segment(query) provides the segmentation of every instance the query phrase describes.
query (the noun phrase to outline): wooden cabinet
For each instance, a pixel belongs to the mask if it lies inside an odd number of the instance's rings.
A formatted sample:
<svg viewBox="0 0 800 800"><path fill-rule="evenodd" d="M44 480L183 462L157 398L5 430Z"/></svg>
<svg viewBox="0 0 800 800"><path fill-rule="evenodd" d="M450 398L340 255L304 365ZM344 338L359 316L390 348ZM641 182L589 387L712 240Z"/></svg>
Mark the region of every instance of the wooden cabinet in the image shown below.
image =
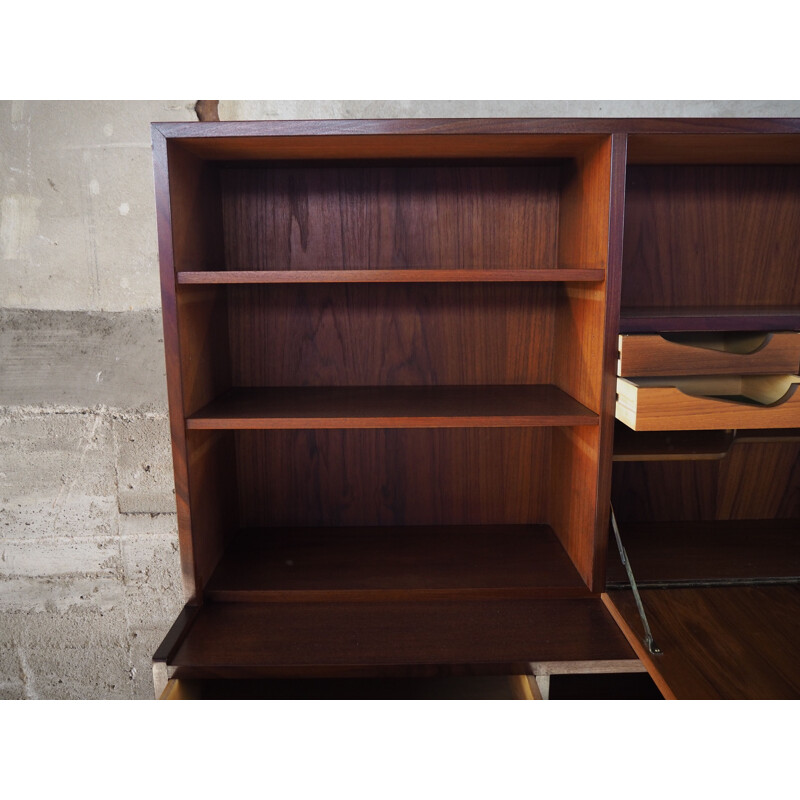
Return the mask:
<svg viewBox="0 0 800 800"><path fill-rule="evenodd" d="M576 120L407 121L154 124L153 129L167 372L186 608L154 658L160 673L185 680L524 673L639 669L634 635L605 589L619 332L776 331L798 339L800 125L792 121L753 123ZM780 456L789 520L797 523L797 460ZM628 525L627 477L615 466L613 483L624 528ZM800 427L793 405L787 417L746 427ZM792 358L791 346L778 337L770 367Z"/></svg>

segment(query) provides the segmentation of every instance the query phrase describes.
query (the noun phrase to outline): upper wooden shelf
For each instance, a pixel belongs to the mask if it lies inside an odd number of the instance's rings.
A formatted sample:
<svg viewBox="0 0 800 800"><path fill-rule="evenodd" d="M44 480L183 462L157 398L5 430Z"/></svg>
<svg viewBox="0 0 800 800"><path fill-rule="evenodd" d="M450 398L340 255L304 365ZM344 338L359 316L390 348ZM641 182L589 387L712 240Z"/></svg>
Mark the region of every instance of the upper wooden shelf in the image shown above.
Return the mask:
<svg viewBox="0 0 800 800"><path fill-rule="evenodd" d="M530 386L406 386L234 388L186 419L188 429L283 429L511 427L598 425L598 416L555 386L547 384Z"/></svg>
<svg viewBox="0 0 800 800"><path fill-rule="evenodd" d="M680 332L699 331L781 331L800 330L800 308L793 306L782 307L778 306L751 307L745 306L717 306L713 307L670 307L666 308L650 307L625 307L621 308L619 329L621 333Z"/></svg>
<svg viewBox="0 0 800 800"><path fill-rule="evenodd" d="M327 269L323 270L290 270L186 271L177 273L177 283L182 284L274 284L355 283L431 283L492 282L602 282L605 277L604 269L375 269L354 270L349 269Z"/></svg>

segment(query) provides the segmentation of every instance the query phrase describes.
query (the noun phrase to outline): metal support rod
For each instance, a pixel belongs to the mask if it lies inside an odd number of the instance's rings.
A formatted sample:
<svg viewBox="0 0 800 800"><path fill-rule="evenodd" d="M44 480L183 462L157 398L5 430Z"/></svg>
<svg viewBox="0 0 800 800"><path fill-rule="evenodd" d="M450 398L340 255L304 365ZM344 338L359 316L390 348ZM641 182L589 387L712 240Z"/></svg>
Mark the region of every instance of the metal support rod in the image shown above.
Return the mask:
<svg viewBox="0 0 800 800"><path fill-rule="evenodd" d="M620 534L614 511L612 505L611 510L611 521L622 563L625 568L632 590L636 604L643 626L645 635L644 642L651 654L659 654L663 651L655 644L633 573L627 553L622 543Z"/></svg>

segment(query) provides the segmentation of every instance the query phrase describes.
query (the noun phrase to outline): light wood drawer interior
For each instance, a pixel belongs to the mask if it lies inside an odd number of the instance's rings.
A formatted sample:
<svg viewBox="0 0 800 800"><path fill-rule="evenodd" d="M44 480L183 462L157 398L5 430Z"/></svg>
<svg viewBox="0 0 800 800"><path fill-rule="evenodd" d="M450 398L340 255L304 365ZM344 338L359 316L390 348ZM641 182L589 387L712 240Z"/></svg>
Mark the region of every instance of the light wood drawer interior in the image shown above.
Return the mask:
<svg viewBox="0 0 800 800"><path fill-rule="evenodd" d="M800 378L792 374L778 375L726 376L687 378L651 377L630 379L617 378L616 418L635 430L717 430L745 428L790 428L800 426L800 394L796 391Z"/></svg>
<svg viewBox="0 0 800 800"><path fill-rule="evenodd" d="M800 367L800 332L693 332L689 333L639 334L624 334L619 336L618 376L631 376L706 375L730 374L734 375L796 373Z"/></svg>

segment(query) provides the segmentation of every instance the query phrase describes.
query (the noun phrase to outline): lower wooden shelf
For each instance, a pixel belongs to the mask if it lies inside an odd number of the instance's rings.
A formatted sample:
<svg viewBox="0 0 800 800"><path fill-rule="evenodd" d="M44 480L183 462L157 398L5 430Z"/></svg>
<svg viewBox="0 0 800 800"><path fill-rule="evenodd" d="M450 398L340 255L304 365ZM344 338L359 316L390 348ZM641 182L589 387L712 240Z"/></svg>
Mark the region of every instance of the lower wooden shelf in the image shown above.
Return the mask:
<svg viewBox="0 0 800 800"><path fill-rule="evenodd" d="M198 608L188 607L156 655L177 678L244 678L432 674L444 668L509 674L529 672L531 662L596 661L636 660L631 649L598 596L577 599L493 600L395 602L273 603L207 603Z"/></svg>
<svg viewBox="0 0 800 800"><path fill-rule="evenodd" d="M395 599L450 599L468 596L485 598L586 597L591 595L551 528L545 525L466 525L450 526L284 528L243 529L230 543L205 589L205 599L216 602L317 601Z"/></svg>

